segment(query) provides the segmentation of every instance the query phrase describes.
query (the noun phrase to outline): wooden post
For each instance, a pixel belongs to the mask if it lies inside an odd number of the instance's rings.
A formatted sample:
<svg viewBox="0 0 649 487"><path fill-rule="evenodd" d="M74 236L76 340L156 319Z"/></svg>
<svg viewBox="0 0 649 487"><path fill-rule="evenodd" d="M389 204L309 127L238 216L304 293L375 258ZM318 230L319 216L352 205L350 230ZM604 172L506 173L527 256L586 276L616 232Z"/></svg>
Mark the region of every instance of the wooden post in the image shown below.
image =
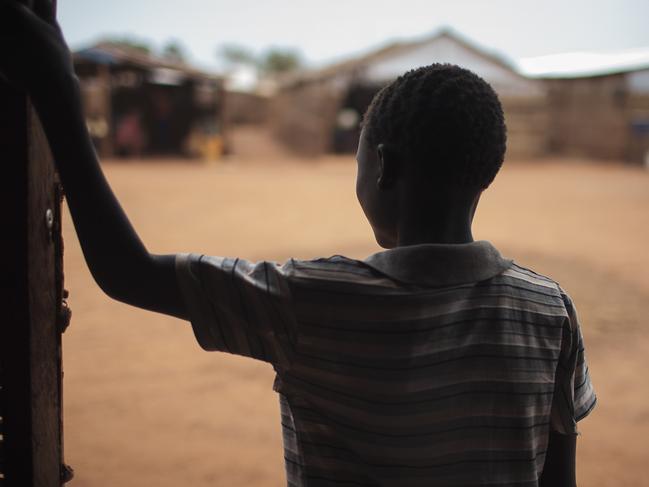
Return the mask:
<svg viewBox="0 0 649 487"><path fill-rule="evenodd" d="M0 196L4 217L3 228L3 290L0 296L2 315L0 333L0 407L2 434L0 442L0 486L60 486L72 473L63 465L62 408L61 333L69 318L69 313L63 303L62 248L60 214L61 192L45 137L38 118L25 95L0 84L0 159L5 180Z"/></svg>

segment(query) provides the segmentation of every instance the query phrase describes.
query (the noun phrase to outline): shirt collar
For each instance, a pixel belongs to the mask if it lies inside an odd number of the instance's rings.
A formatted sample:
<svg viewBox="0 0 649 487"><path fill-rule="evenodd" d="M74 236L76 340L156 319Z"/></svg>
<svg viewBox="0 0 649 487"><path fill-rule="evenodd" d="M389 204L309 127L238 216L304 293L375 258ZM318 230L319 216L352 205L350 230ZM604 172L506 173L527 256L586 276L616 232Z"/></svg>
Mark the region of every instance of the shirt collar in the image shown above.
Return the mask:
<svg viewBox="0 0 649 487"><path fill-rule="evenodd" d="M486 280L501 273L511 266L512 261L503 258L498 250L488 241L477 241L463 244L423 244L399 247L374 254L368 257L364 262L371 267L392 278L405 283L438 286L446 286Z"/></svg>

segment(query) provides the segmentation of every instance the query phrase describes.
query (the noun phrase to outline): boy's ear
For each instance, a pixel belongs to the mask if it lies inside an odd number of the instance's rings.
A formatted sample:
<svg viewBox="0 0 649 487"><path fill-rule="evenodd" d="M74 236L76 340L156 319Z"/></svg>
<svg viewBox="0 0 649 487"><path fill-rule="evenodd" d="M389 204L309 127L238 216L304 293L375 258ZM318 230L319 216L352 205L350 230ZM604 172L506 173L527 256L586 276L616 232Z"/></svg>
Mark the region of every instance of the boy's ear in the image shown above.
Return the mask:
<svg viewBox="0 0 649 487"><path fill-rule="evenodd" d="M378 189L391 189L396 182L398 174L397 167L398 169L398 163L396 153L387 145L381 142L377 147L378 170L377 185Z"/></svg>

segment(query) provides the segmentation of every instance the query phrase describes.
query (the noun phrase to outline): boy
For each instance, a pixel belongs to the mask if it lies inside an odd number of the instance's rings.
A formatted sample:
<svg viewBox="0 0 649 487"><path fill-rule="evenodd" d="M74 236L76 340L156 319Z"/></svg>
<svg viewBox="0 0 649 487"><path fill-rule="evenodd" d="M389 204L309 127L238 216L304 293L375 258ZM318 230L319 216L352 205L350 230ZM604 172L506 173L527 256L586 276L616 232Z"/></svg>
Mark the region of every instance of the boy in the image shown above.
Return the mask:
<svg viewBox="0 0 649 487"><path fill-rule="evenodd" d="M358 151L357 196L380 245L387 249L361 261L341 257L274 264L191 254L151 255L136 235L105 180L85 128L70 56L56 23L49 17L42 20L12 0L2 0L0 7L2 35L0 70L10 81L28 90L42 119L66 191L68 203L87 263L99 286L114 299L190 321L202 348L235 353L270 362L277 372L274 388L280 395L288 485L443 485L574 486L576 422L589 413L596 401L588 376L579 324L570 298L555 282L503 258L488 241L473 242L470 226L482 191L492 182L504 159L506 135L502 108L490 85L472 73L453 65L433 65L410 71L380 91L367 111Z"/></svg>

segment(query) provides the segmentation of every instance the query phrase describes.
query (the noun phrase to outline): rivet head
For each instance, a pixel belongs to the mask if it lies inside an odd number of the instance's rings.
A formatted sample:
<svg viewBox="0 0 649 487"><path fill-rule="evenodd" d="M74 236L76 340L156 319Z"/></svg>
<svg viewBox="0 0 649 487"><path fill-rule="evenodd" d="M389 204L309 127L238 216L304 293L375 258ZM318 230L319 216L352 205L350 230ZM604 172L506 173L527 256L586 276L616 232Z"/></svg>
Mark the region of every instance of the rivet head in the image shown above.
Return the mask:
<svg viewBox="0 0 649 487"><path fill-rule="evenodd" d="M54 223L54 215L52 210L51 209L47 209L45 215L47 229L51 231L53 229Z"/></svg>

